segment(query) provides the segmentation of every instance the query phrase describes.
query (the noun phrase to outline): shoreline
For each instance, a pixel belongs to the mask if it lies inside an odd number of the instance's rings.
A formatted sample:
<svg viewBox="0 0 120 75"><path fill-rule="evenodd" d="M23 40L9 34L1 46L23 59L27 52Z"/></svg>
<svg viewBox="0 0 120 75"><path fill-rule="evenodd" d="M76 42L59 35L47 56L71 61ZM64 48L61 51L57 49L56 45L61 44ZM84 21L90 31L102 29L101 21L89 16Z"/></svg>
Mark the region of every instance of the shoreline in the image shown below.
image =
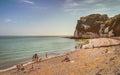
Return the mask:
<svg viewBox="0 0 120 75"><path fill-rule="evenodd" d="M30 70L32 65L32 63L27 65L25 65L25 67L26 71L24 72L17 72L17 71L16 67L15 69L7 70L9 71L0 72L0 74L5 75L15 75L20 73L22 75L53 75L57 74L64 75L82 75L80 74L85 75L96 75L102 68L105 69L105 73L107 69L107 74L112 70L108 70L111 66L109 66L113 63L115 63L112 67L112 69L115 70L116 70L116 69L115 65L120 66L120 59L119 57L120 53L119 48L120 50L120 44L119 45L115 45L113 44L119 43L120 43L120 42L120 41L115 41L115 42L113 41L112 43L113 38L112 40L105 38L107 39L105 40L106 39L99 39L97 40L104 40L104 42L105 44L105 41L108 40L109 40L112 45L103 47L99 47L83 49L76 50L76 49L73 50L64 54L62 54L54 56L49 57L46 59L41 60L43 61L35 62L34 65L35 69L34 70ZM70 62L62 62L63 58L64 60L67 55L70 59ZM104 71L103 69L103 73L104 75ZM109 43L106 44L109 45ZM101 45L103 45L102 43ZM115 75L114 73L113 75Z"/></svg>
<svg viewBox="0 0 120 75"><path fill-rule="evenodd" d="M63 53L58 54L60 55L54 54L53 55L51 51L50 53L52 54L48 55L48 58L43 57L45 56L40 56L40 58L42 58L41 62L54 58L61 56L64 56L68 54L76 51L77 50L81 50L79 49L75 49L71 48L70 51L67 51ZM27 63L26 61L25 63L25 59L23 59L24 61L23 61L19 63L18 64L22 63L24 67L25 66L29 65L33 63L34 63L30 57L28 60L28 62L26 59ZM12 66L4 69L0 69L0 72L3 72L11 70L16 68L16 65L14 65ZM118 44L105 46L97 46L93 48L107 47L111 46L120 45L120 43ZM83 49L91 49L92 47L91 46L88 48L80 48ZM91 40L90 38L89 41ZM99 39L98 37L97 39ZM104 39L103 37L102 39ZM94 39L95 39L95 38L94 37ZM89 45L89 44L88 43L88 45ZM85 46L85 45L84 44L84 46ZM48 51L48 53L49 53L49 52Z"/></svg>
<svg viewBox="0 0 120 75"><path fill-rule="evenodd" d="M42 62L47 60L51 60L50 59L59 57L64 56L69 53L74 52L76 50L72 50L72 51L61 54L57 55L51 55L47 57L49 58L46 58L43 56L41 61L37 61L39 62ZM13 65L13 66L3 69L0 69L0 73L8 71L15 69L17 69L16 66L17 65ZM31 61L29 61L25 63L24 62L22 63L24 67L28 65L34 64L36 62L32 61L32 58ZM29 60L30 60L30 59L29 58ZM19 62L19 64L20 64L20 63Z"/></svg>
<svg viewBox="0 0 120 75"><path fill-rule="evenodd" d="M31 36L26 37L26 36L22 38L23 37L17 36L19 37L12 37L6 36L5 38L3 37L0 38L1 43L0 46L1 47L0 56L1 61L0 62L0 70L6 69L14 66L15 65L19 64L20 63L25 63L29 61L30 58L30 62L32 57L35 53L39 54L37 55L42 58L43 56L44 58L45 53L48 53L48 57L50 55L57 55L61 54L65 52L67 52L72 48L74 48L74 40L66 39L67 38L52 36L54 37L49 36L51 37L44 36L46 37L40 37L42 36L36 37L38 36L31 37L33 36L29 37Z"/></svg>
<svg viewBox="0 0 120 75"><path fill-rule="evenodd" d="M0 73L2 75L12 75L10 74L15 75L21 73L21 75L49 75L50 72L50 75L55 75L51 72L53 72L52 70L52 69L56 71L53 71L56 72L61 73L62 67L61 69L62 66L64 70L68 70L68 73L66 74L66 71L62 71L64 74L65 72L65 75L67 75L71 74L72 70L74 70L76 72L75 70L80 70L80 73L76 73L72 75L79 75L77 74L81 75L79 74L86 75L86 70L87 66L88 67L92 70L91 68L92 68L90 65L95 66L95 67L92 67L96 69L97 66L102 67L98 65L102 65L104 61L105 63L109 61L107 60L108 58L113 60L112 58L116 56L117 55L111 55L110 54L111 52L115 50L116 47L120 47L118 46L113 46L111 47L107 47L95 48L76 50L69 52L65 54L59 55L52 57L46 58L48 59L43 59L43 60L39 62L35 62L34 65L35 68L36 66L37 70L38 71L31 71L29 72L28 70L28 73L17 72L17 69L15 68L7 71L1 72ZM72 62L61 62L66 56L67 54L70 57L71 61ZM24 65L26 69L30 68L32 64L31 62L30 64ZM106 53L103 52L106 52L106 49L110 50ZM89 74L89 72L87 75L93 75L95 74ZM85 72L84 74L81 72ZM109 57L108 57L109 55L111 56ZM116 63L119 64L119 63L120 62ZM50 70L47 69L50 68ZM111 48L114 47L113 49ZM107 63L106 65L108 65ZM99 69L98 67L97 69Z"/></svg>
<svg viewBox="0 0 120 75"><path fill-rule="evenodd" d="M8 71L14 69L16 69L16 65L14 65L5 69L1 69L0 72L3 72ZM28 62L22 65L25 66L26 66L35 62Z"/></svg>
<svg viewBox="0 0 120 75"><path fill-rule="evenodd" d="M16 64L12 65L12 66L1 69L0 68L0 72L3 72L8 71L14 69L15 69L17 64L21 64L22 62L23 66L26 66L35 62L32 61L32 58L26 58L24 59L23 59L19 62ZM38 57L43 59L40 61L43 61L53 58L64 55L71 52L71 51L75 51L74 50L73 48L70 48L69 51L65 50L62 50L66 52L61 53L54 53L54 50L52 53L51 51L46 53L48 53L48 58L45 58L45 55L41 56ZM31 55L31 57L32 57L32 56Z"/></svg>

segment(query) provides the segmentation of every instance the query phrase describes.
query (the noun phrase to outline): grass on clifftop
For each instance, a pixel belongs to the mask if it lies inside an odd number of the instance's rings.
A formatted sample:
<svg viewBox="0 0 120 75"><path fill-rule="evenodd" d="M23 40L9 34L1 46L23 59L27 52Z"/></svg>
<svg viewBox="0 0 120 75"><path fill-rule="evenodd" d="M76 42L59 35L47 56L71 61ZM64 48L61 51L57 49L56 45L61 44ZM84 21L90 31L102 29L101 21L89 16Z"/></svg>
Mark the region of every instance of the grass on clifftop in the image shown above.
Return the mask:
<svg viewBox="0 0 120 75"><path fill-rule="evenodd" d="M75 42L76 40L77 44L81 44L84 45L89 43L89 39L76 39Z"/></svg>

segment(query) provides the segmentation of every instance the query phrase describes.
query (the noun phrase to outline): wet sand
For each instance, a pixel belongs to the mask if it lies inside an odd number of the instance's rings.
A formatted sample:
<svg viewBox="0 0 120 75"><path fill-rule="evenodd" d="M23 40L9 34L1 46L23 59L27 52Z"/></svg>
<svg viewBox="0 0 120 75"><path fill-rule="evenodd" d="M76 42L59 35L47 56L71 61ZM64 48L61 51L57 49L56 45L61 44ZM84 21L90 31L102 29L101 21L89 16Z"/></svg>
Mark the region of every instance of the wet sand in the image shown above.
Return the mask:
<svg viewBox="0 0 120 75"><path fill-rule="evenodd" d="M43 60L39 62L37 62L33 64L34 68L32 70L31 67L32 69L32 64L30 64L26 66L25 65L25 70L23 71L19 71L18 73L17 69L13 69L8 71L2 72L1 71L0 75L119 75L120 73L120 45L114 45L110 46L100 47L95 48L83 49L76 50L72 52L68 53L64 55L54 57ZM70 62L62 62L67 55L70 59Z"/></svg>

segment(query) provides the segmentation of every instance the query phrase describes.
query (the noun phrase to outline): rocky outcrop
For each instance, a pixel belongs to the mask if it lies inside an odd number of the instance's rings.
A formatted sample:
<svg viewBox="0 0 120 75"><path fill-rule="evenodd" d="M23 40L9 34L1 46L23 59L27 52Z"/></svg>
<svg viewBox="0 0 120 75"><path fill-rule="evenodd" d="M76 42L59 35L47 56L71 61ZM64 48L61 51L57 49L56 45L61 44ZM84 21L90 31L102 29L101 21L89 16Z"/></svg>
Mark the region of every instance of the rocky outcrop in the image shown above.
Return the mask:
<svg viewBox="0 0 120 75"><path fill-rule="evenodd" d="M105 22L105 28L104 26L103 30L107 28L108 28L108 32L106 32L110 35L112 35L111 32L113 32L113 35L116 36L120 36L120 14L118 15L117 15L109 19ZM105 34L105 31L104 32Z"/></svg>
<svg viewBox="0 0 120 75"><path fill-rule="evenodd" d="M109 18L105 13L104 15L98 14L93 14L83 17L81 17L80 20L77 21L77 24L76 29L74 33L74 37L77 38L88 38L101 37L105 37L110 36L108 37L115 36L119 36L120 34L120 15L116 15L115 17Z"/></svg>
<svg viewBox="0 0 120 75"><path fill-rule="evenodd" d="M82 48L95 48L104 47L111 46L120 45L120 41L115 39L107 38L98 38L94 39L89 39L89 43L82 46Z"/></svg>

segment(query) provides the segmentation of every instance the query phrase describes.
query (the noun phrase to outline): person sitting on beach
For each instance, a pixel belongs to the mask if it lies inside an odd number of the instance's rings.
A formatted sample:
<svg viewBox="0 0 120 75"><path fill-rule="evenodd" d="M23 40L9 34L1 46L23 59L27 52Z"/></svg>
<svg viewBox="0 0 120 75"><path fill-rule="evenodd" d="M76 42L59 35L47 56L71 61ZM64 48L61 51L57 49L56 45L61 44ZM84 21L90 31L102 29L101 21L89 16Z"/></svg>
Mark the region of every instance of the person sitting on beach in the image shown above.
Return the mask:
<svg viewBox="0 0 120 75"><path fill-rule="evenodd" d="M42 58L39 58L40 63L42 60Z"/></svg>
<svg viewBox="0 0 120 75"><path fill-rule="evenodd" d="M17 67L17 71L21 71L19 70L24 71L25 68L24 68L23 64L17 64L16 67Z"/></svg>
<svg viewBox="0 0 120 75"><path fill-rule="evenodd" d="M17 64L16 67L17 67L17 71L20 71L20 64Z"/></svg>
<svg viewBox="0 0 120 75"><path fill-rule="evenodd" d="M32 61L38 61L39 58L37 54L34 54L32 58Z"/></svg>
<svg viewBox="0 0 120 75"><path fill-rule="evenodd" d="M70 60L68 56L66 56L64 60L61 62L70 62Z"/></svg>

